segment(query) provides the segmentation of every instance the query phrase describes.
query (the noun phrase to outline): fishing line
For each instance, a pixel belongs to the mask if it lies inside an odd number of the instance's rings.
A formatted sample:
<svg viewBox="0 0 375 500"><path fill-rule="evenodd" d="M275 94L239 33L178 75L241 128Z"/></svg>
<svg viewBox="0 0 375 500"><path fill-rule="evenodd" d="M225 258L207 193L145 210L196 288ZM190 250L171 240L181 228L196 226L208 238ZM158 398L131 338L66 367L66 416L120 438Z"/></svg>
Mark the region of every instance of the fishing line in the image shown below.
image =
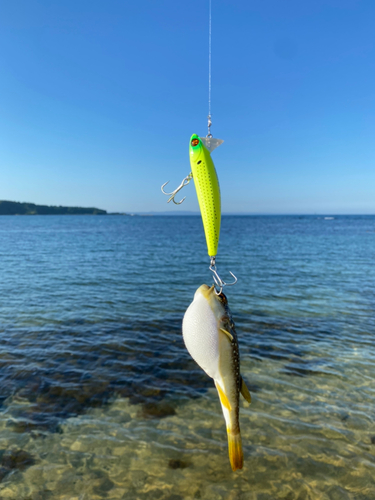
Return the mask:
<svg viewBox="0 0 375 500"><path fill-rule="evenodd" d="M212 124L211 115L211 33L212 17L212 13L211 0L209 0L209 70L208 101L208 132L207 137L212 137L211 131L210 129Z"/></svg>

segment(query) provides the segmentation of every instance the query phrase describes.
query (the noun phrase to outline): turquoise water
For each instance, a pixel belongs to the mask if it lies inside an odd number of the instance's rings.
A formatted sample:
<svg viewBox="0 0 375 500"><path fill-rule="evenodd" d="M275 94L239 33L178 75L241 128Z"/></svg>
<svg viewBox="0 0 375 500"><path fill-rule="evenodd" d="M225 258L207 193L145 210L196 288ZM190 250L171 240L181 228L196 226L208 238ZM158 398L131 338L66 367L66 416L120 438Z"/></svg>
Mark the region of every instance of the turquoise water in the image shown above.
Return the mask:
<svg viewBox="0 0 375 500"><path fill-rule="evenodd" d="M50 216L0 217L0 498L23 500L159 499L300 500L374 500L375 496L375 284L375 217L224 217L217 263L224 280L232 270L239 278L237 285L226 290L240 342L242 373L253 395L252 405L241 404L240 419L245 458L244 470L233 473L229 465L224 421L213 382L190 359L181 340L181 319L199 285L212 282L200 217Z"/></svg>

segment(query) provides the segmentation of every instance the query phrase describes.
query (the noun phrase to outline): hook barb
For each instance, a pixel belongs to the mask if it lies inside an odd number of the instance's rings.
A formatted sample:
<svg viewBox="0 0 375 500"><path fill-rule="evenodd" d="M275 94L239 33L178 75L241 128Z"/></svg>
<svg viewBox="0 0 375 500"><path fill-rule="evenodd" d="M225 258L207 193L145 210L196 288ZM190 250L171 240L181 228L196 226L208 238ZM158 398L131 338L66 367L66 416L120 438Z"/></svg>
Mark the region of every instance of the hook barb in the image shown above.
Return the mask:
<svg viewBox="0 0 375 500"><path fill-rule="evenodd" d="M168 193L164 191L164 187L170 182L168 181L161 186L161 190L165 195L170 196L167 202L168 204L171 200L172 201L177 205L181 204L185 199L187 197L184 197L181 201L177 202L174 199L177 193L185 186L190 182L193 177L192 173L191 173L185 178L184 178L180 185L173 191L170 193Z"/></svg>

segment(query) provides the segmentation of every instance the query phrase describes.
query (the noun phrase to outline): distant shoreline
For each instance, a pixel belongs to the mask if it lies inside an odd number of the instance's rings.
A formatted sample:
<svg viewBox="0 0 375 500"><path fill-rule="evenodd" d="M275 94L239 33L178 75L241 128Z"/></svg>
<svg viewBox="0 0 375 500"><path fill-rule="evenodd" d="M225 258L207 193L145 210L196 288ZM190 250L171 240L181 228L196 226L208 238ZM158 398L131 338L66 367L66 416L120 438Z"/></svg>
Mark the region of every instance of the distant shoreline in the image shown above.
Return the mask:
<svg viewBox="0 0 375 500"><path fill-rule="evenodd" d="M0 200L0 215L108 215L107 211L93 207L86 208L84 207L71 207L57 206L37 205L33 203L19 202Z"/></svg>
<svg viewBox="0 0 375 500"><path fill-rule="evenodd" d="M11 215L15 216L26 215L96 215L119 216L152 217L165 216L173 217L200 216L200 211L187 211L181 210L142 212L108 212L105 210L94 207L77 207L57 206L39 205L32 203L0 200L0 216ZM225 212L222 212L223 217L233 216L240 217L312 217L321 218L327 220L333 220L338 217L373 217L374 214L353 213L349 214L329 212L323 213L283 213L278 214L270 213Z"/></svg>

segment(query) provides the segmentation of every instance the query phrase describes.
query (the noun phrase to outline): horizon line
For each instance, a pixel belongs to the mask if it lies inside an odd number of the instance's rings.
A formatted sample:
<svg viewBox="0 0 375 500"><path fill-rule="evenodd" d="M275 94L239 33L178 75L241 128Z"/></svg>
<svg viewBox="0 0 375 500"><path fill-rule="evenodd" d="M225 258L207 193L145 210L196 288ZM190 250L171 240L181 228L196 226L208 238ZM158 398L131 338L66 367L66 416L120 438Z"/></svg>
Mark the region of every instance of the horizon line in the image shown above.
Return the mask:
<svg viewBox="0 0 375 500"><path fill-rule="evenodd" d="M221 216L230 215L255 216L357 216L361 215L366 216L374 216L375 213L354 212L352 213L342 213L330 212L305 212L297 213L283 212L279 213L271 212L222 212ZM184 216L199 216L202 214L198 211L184 211L180 212L176 211L164 211L156 212L158 211L139 212L135 211L133 212L108 212L108 214L122 213L126 214L143 215Z"/></svg>

